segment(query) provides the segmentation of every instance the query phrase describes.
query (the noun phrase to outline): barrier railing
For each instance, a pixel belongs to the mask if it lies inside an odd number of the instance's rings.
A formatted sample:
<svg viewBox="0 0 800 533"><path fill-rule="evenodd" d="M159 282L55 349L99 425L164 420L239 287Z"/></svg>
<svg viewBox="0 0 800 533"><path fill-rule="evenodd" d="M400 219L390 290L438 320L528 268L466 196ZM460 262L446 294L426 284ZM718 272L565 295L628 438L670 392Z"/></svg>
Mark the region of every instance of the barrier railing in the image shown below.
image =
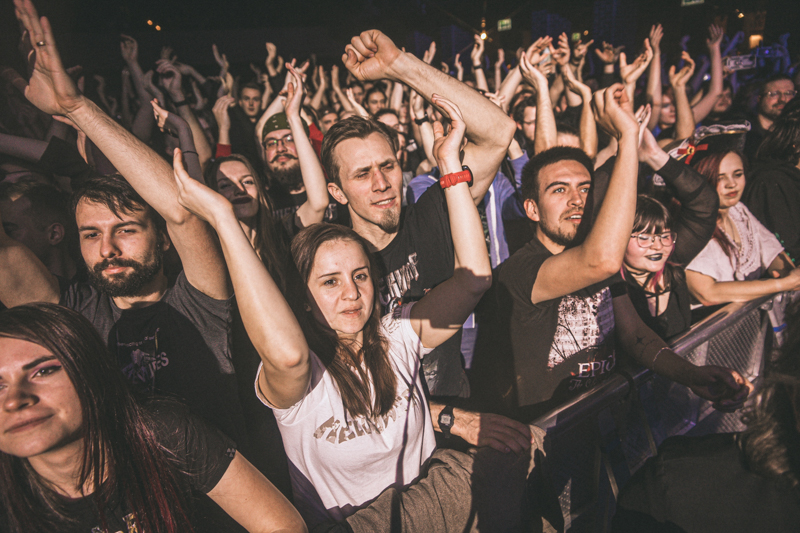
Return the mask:
<svg viewBox="0 0 800 533"><path fill-rule="evenodd" d="M547 453L540 466L542 485L553 500L558 497L563 523L551 520L557 528L576 533L608 531L619 489L668 436L687 434L698 435L742 430L739 413L722 413L713 409L710 403L696 396L687 388L660 377L643 368L629 368L620 371L600 385L536 420L533 424L546 431L544 446ZM689 331L669 341L677 353L695 364L713 364L733 368L752 381L757 382L769 354L773 338L768 313L782 295L775 295L743 303L730 304L692 327Z"/></svg>

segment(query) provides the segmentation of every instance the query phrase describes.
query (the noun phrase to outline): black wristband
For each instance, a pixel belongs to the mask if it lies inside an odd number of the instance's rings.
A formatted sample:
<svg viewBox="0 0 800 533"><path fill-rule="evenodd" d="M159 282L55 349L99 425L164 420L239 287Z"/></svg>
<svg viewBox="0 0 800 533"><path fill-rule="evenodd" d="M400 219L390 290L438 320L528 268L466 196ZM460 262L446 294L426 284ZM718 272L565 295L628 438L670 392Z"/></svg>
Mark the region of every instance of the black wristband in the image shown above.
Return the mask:
<svg viewBox="0 0 800 533"><path fill-rule="evenodd" d="M451 434L451 430L454 424L454 420L453 407L448 405L443 408L440 413L438 419L438 423L439 427L445 438L449 439Z"/></svg>
<svg viewBox="0 0 800 533"><path fill-rule="evenodd" d="M417 125L421 125L426 122L430 122L430 121L427 115L417 119L414 119L414 121Z"/></svg>
<svg viewBox="0 0 800 533"><path fill-rule="evenodd" d="M189 103L185 98L184 100L178 101L173 101L173 105L177 108L185 105L189 105Z"/></svg>
<svg viewBox="0 0 800 533"><path fill-rule="evenodd" d="M478 66L473 65L473 70L483 70L484 67L482 65L478 65Z"/></svg>

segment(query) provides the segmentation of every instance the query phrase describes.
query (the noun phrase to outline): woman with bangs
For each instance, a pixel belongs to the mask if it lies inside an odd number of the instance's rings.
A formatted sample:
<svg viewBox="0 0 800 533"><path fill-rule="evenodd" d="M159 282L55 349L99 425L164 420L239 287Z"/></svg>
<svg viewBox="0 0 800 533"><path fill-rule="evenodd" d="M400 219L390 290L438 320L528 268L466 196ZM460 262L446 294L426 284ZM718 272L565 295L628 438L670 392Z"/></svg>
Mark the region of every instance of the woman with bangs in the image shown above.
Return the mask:
<svg viewBox="0 0 800 533"><path fill-rule="evenodd" d="M687 330L691 324L691 300L683 269L706 245L714 230L718 207L717 196L704 178L690 167L669 157L659 146L649 131L645 131L639 159L647 163L663 178L668 190L678 203L675 217L661 202L649 196L639 194L633 229L624 259L622 273L629 285L628 293L633 304L643 321L662 338L668 338Z"/></svg>
<svg viewBox="0 0 800 533"><path fill-rule="evenodd" d="M707 179L709 185L716 189L719 199L719 210L713 236L706 246L686 268L687 283L691 294L703 305L708 306L731 302L746 301L775 293L800 289L800 270L796 269L776 237L758 221L740 200L745 186L745 168L743 155L735 149L718 148L708 150L708 155L694 165L695 169Z"/></svg>

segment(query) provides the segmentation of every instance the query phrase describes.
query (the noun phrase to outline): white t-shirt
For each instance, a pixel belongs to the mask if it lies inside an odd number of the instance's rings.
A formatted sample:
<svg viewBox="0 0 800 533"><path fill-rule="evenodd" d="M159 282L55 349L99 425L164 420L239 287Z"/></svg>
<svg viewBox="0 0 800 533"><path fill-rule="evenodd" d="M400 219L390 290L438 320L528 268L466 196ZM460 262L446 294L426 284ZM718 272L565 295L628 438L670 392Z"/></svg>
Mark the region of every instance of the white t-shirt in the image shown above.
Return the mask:
<svg viewBox="0 0 800 533"><path fill-rule="evenodd" d="M740 244L731 257L727 256L719 242L715 239L710 240L703 250L687 265L686 269L698 272L710 276L717 282L740 281L759 279L773 261L783 250L777 238L754 217L743 203L739 202L729 209L729 217L736 227L740 237ZM732 238L728 235L730 242L734 242Z"/></svg>
<svg viewBox="0 0 800 533"><path fill-rule="evenodd" d="M432 350L423 347L409 320L412 303L398 308L381 319L381 332L388 341L390 362L397 378L397 394L393 408L374 423L364 417L353 418L345 412L340 394L334 380L316 354L310 352L311 378L305 397L288 409L278 409L270 405L262 393L256 380L256 394L263 403L272 408L279 426L289 463L296 506L310 527L325 520L341 520L354 512L355 508L373 499L391 485L402 486L412 483L419 475L421 466L435 451L434 431L420 377L422 357Z"/></svg>

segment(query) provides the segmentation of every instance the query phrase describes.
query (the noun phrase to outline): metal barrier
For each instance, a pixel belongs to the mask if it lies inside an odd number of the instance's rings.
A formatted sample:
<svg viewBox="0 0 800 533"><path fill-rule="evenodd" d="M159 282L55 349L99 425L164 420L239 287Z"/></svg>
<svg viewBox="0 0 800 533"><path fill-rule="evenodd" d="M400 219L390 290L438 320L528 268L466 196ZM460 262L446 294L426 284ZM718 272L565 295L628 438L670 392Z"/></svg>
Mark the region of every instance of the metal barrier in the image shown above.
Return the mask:
<svg viewBox="0 0 800 533"><path fill-rule="evenodd" d="M597 387L538 419L532 423L546 431L544 446L547 454L540 467L543 484L551 499L558 498L563 519L563 530L575 533L608 531L619 490L647 458L655 454L658 446L667 437L686 434L697 435L736 431L742 428L738 413L726 414L714 410L708 402L696 396L687 388L660 377L643 368L631 368L619 372ZM742 303L730 304L692 327L689 331L669 341L678 354L698 365L713 364L732 368L756 383L770 354L773 338L769 315L775 302L784 302L781 294ZM782 320L781 308L777 313Z"/></svg>

